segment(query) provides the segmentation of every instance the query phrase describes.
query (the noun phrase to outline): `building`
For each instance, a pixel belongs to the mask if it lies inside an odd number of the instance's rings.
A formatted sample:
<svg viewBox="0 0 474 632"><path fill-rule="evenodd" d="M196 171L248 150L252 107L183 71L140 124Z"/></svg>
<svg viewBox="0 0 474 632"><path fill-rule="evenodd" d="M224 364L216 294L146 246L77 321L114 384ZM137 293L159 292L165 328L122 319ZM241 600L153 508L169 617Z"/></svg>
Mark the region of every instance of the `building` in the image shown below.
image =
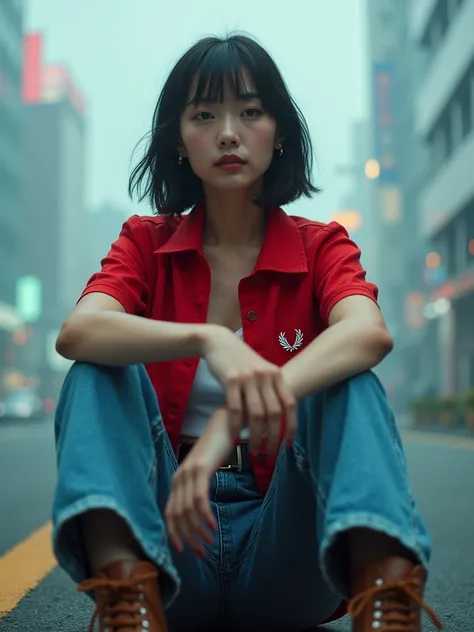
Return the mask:
<svg viewBox="0 0 474 632"><path fill-rule="evenodd" d="M413 378L407 356L413 336L407 324L407 303L414 292L419 293L422 277L418 259L422 251L416 208L416 184L423 175L423 153L421 145L414 131L410 94L418 77L419 63L417 48L407 35L408 0L369 0L367 4L368 14L368 48L371 104L370 127L370 145L371 157L366 166L366 176L370 179L371 228L372 238L375 242L373 254L375 278L380 290L379 299L389 330L395 341L395 349L378 369L396 411L405 411Z"/></svg>
<svg viewBox="0 0 474 632"><path fill-rule="evenodd" d="M0 5L0 393L7 369L13 366L15 359L15 346L11 335L22 325L15 307L15 292L20 260L20 232L23 225L23 219L21 198L22 186L22 114L20 103L22 64L23 14L22 3L14 0L1 0Z"/></svg>
<svg viewBox="0 0 474 632"><path fill-rule="evenodd" d="M474 100L474 39L471 28L474 23L474 0L419 0L414 2L410 15L410 34L412 41L425 53L423 72L414 99L414 118L416 131L428 148L429 160L426 178L419 197L419 214L422 234L427 243L425 274L427 298L425 302L424 315L428 319L425 366L436 391L447 395L462 392L474 385Z"/></svg>
<svg viewBox="0 0 474 632"><path fill-rule="evenodd" d="M36 277L41 287L43 308L37 322L30 325L32 332L32 360L43 372L61 373L66 366L54 351L54 341L62 322L74 305L83 283L81 267L85 245L81 238L85 209L85 156L86 122L84 101L67 68L62 65L44 63L42 52L43 39L39 33L25 35L24 47L23 97L25 132L25 222L23 236L22 275Z"/></svg>
<svg viewBox="0 0 474 632"><path fill-rule="evenodd" d="M123 224L129 215L126 210L113 204L107 203L98 208L88 211L84 216L84 222L82 236L83 243L87 245L87 250L84 250L84 257L81 266L82 282L81 289L85 286L90 277L96 272L100 270L102 259L106 256L110 249L113 242L118 238Z"/></svg>
<svg viewBox="0 0 474 632"><path fill-rule="evenodd" d="M373 209L371 205L371 182L367 175L370 171L372 159L370 125L367 120L353 121L350 130L350 164L339 168L338 173L348 177L350 181L349 187L342 199L343 208L335 213L331 218L345 226L351 237L357 244L361 250L361 261L368 274L369 279L375 278L376 272L376 264L377 244L372 235L372 219Z"/></svg>

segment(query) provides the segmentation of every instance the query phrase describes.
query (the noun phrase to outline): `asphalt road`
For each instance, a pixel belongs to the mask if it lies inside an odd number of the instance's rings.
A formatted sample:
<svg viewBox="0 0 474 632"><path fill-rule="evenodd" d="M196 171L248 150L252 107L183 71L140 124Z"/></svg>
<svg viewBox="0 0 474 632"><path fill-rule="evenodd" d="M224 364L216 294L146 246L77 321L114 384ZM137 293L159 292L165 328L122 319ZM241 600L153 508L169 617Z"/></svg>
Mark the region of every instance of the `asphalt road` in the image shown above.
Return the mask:
<svg viewBox="0 0 474 632"><path fill-rule="evenodd" d="M438 613L446 625L446 629L455 632L474 632L474 440L404 432L404 436L413 490L434 540L434 553L426 600ZM11 549L49 521L55 470L52 420L45 420L40 422L16 424L0 424L0 564L11 553ZM60 570L54 569L42 579L37 586L23 598L13 610L0 619L0 632L85 632L89 625L92 606L88 599L77 593L73 584ZM327 632L346 632L350 630L349 622L345 620L326 628ZM425 630L434 629L427 622ZM26 565L17 572L26 572Z"/></svg>

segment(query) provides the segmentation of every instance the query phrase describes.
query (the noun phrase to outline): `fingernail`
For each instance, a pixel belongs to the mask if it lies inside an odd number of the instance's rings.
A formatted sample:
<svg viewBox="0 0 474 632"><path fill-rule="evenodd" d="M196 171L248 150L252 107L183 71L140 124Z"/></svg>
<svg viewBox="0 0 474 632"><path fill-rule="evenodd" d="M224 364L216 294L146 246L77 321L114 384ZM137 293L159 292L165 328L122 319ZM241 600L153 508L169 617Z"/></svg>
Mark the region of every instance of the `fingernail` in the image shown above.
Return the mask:
<svg viewBox="0 0 474 632"><path fill-rule="evenodd" d="M201 559L203 559L205 555L205 554L204 550L198 549L196 549L195 552L197 556Z"/></svg>

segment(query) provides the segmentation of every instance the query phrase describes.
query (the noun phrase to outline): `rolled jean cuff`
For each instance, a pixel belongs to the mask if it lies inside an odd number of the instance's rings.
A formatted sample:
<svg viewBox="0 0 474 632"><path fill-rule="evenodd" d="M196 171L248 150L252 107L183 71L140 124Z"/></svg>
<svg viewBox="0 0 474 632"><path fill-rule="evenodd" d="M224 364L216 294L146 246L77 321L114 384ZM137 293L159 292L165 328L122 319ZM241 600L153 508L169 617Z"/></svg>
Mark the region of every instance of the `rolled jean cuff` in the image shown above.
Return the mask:
<svg viewBox="0 0 474 632"><path fill-rule="evenodd" d="M89 511L97 509L104 509L113 511L125 521L148 559L156 565L160 572L161 597L166 608L170 606L178 595L181 587L181 581L172 560L167 542L154 543L151 537L146 537L141 530L136 527L125 510L113 498L100 495L96 495L80 499L55 516L52 538L53 552L60 566L77 584L90 577L91 570L88 566L81 533L76 519Z"/></svg>
<svg viewBox="0 0 474 632"><path fill-rule="evenodd" d="M369 513L353 514L334 520L326 527L325 536L320 547L320 564L323 576L332 590L347 600L351 597L349 574L343 576L343 569L349 571L350 567L350 559L340 559L336 550L339 536L344 535L347 531L357 528L365 528L382 533L399 541L404 547L412 552L419 560L421 565L427 570L429 561L430 541L424 546L414 532L408 535L397 525L378 515ZM350 555L350 551L344 550L344 552Z"/></svg>

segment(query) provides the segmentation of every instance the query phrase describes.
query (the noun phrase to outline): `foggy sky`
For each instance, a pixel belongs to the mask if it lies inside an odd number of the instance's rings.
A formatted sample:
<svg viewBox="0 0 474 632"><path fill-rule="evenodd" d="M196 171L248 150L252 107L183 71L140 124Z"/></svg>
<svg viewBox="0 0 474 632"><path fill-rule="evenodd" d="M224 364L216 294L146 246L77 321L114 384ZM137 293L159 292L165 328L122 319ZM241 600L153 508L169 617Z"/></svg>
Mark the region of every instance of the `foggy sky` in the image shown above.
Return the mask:
<svg viewBox="0 0 474 632"><path fill-rule="evenodd" d="M46 38L45 54L47 62L66 62L71 69L87 101L88 115L88 155L86 200L89 206L110 202L125 206L128 214L150 212L146 205L138 206L126 197L130 157L136 143L149 128L156 98L169 70L180 54L199 37L237 29L255 36L275 58L294 97L307 118L316 151L316 182L324 192L312 200L303 200L287 207L291 213L326 221L349 183L334 174L335 167L349 161L349 126L351 121L367 114L368 100L366 81L365 0L293 0L280 9L274 0L221 0L161 2L154 0L27 0L27 30L41 30Z"/></svg>

